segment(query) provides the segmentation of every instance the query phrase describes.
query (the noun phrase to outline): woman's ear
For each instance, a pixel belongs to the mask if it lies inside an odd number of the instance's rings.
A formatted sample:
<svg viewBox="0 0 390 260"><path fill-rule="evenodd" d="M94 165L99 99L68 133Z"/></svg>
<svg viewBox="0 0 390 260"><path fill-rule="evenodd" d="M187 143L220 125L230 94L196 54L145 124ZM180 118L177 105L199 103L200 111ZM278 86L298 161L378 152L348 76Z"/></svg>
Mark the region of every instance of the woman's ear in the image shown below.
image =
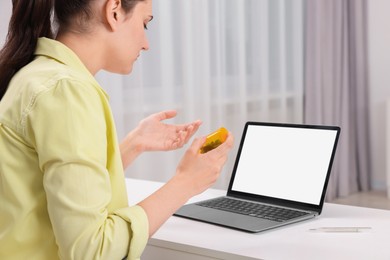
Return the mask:
<svg viewBox="0 0 390 260"><path fill-rule="evenodd" d="M120 21L121 11L121 0L108 0L106 1L105 10L105 14L107 22L112 31L116 31L116 30L118 26L118 22Z"/></svg>

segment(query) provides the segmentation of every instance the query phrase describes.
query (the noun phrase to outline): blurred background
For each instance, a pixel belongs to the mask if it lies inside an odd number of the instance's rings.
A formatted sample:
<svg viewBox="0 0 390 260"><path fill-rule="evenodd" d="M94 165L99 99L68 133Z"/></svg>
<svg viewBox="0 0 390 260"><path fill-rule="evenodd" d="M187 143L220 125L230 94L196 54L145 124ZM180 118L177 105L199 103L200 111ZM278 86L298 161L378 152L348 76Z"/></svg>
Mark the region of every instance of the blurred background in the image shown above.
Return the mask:
<svg viewBox="0 0 390 260"><path fill-rule="evenodd" d="M182 123L200 119L204 122L197 135L204 135L222 126L226 127L235 135L236 143L221 177L214 187L227 188L243 127L246 121L258 121L337 125L342 128L341 135L327 195L328 200L340 199L357 193L374 191L385 195L390 182L387 166L388 136L390 132L387 125L390 120L387 111L387 104L390 98L390 38L386 24L390 24L390 0L215 0L165 0L153 2L153 20L148 26L150 50L143 53L137 62L131 75L120 76L100 71L96 77L109 94L119 138L123 138L143 118L152 113L167 109L177 109L178 115L171 123ZM144 154L125 171L128 177L159 181L166 181L172 176L184 150ZM12 6L10 1L1 1L0 6L0 46L5 42Z"/></svg>

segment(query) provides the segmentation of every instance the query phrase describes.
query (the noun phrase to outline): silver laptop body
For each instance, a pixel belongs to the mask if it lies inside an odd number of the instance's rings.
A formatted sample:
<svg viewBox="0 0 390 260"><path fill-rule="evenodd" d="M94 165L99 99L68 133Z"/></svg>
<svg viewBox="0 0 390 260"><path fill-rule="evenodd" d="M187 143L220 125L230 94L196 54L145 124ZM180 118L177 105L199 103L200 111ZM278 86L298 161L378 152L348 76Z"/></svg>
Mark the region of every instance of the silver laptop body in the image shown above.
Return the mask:
<svg viewBox="0 0 390 260"><path fill-rule="evenodd" d="M223 208L222 197L184 205L173 215L181 217L249 232L259 232L313 218L321 214L332 165L340 133L340 128L336 126L251 122L247 122L245 125L236 158L227 193L223 198L223 203L227 198L229 202L228 210ZM251 213L253 208L257 209Z"/></svg>

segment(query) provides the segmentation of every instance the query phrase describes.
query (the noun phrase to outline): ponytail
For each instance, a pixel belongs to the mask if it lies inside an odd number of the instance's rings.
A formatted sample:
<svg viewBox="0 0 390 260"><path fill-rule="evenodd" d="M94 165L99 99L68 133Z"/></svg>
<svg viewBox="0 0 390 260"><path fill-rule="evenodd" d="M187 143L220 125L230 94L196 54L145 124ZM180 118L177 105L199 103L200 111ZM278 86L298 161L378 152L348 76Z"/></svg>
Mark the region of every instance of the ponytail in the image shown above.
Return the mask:
<svg viewBox="0 0 390 260"><path fill-rule="evenodd" d="M51 15L54 0L13 0L13 7L12 14L9 25L8 32L5 44L3 48L0 52L0 100L2 99L7 89L9 82L18 70L32 61L37 43L39 37L44 37L53 38L53 34L51 26Z"/></svg>

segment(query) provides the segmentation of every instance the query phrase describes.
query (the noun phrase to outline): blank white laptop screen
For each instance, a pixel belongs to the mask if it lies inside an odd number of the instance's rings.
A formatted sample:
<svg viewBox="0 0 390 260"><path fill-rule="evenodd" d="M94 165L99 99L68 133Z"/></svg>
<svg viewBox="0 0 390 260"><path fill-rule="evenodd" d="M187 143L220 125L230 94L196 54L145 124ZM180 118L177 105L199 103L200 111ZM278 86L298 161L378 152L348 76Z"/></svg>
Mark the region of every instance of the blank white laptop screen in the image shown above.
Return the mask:
<svg viewBox="0 0 390 260"><path fill-rule="evenodd" d="M249 125L247 131L245 139L236 171L232 190L242 192L312 204L319 205L335 140L337 134L337 130L304 128L263 126L261 125Z"/></svg>

